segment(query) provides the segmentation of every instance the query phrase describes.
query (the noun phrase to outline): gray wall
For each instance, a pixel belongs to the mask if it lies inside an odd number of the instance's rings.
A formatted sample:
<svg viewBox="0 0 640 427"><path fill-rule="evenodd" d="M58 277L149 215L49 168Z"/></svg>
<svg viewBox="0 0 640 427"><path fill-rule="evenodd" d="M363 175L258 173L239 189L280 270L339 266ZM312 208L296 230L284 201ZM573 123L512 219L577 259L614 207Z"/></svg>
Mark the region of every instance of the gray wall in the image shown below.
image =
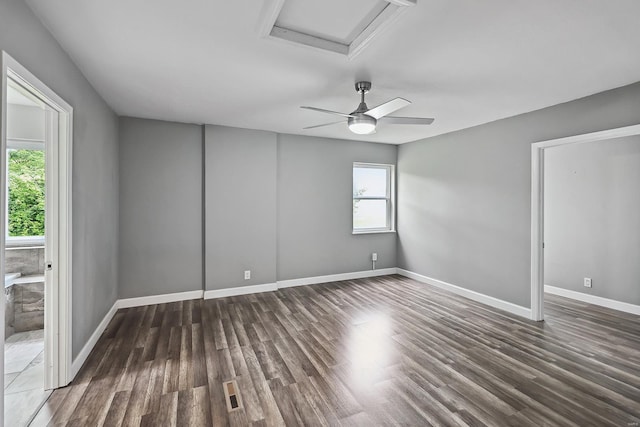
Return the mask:
<svg viewBox="0 0 640 427"><path fill-rule="evenodd" d="M276 203L277 137L275 133L248 130L218 126L207 126L205 144L205 213L206 243L205 247L206 289L210 290L276 282ZM244 280L244 270L251 270L251 280Z"/></svg>
<svg viewBox="0 0 640 427"><path fill-rule="evenodd" d="M640 178L640 135L590 143L555 147L545 151L545 284L634 304L640 304ZM593 288L587 288L582 285L585 277L593 278Z"/></svg>
<svg viewBox="0 0 640 427"><path fill-rule="evenodd" d="M204 145L201 126L138 119L122 118L120 124L120 298L124 298L201 289L203 259L206 291L275 282L281 280L367 270L371 269L370 253L378 252L377 268L396 267L396 234L351 235L352 210L351 186L353 161L396 164L397 147L389 145L306 137L218 126L205 126ZM251 280L244 280L244 270L251 270ZM202 186L204 169L204 193Z"/></svg>
<svg viewBox="0 0 640 427"><path fill-rule="evenodd" d="M118 124L116 116L96 92L67 55L22 0L1 0L0 5L0 48L8 53L74 107L73 152L73 286L72 353L75 358L117 298L118 174Z"/></svg>
<svg viewBox="0 0 640 427"><path fill-rule="evenodd" d="M530 307L530 203L531 143L571 135L636 124L640 122L640 83L631 85L522 115L399 146L398 159L398 267L526 307Z"/></svg>
<svg viewBox="0 0 640 427"><path fill-rule="evenodd" d="M202 290L202 142L201 126L131 118L120 118L120 161L119 298L127 298L197 290Z"/></svg>
<svg viewBox="0 0 640 427"><path fill-rule="evenodd" d="M282 280L367 270L371 270L371 252L378 252L377 268L396 267L396 233L352 235L352 162L362 162L396 164L398 147L391 145L290 135L279 135L278 148L278 280Z"/></svg>

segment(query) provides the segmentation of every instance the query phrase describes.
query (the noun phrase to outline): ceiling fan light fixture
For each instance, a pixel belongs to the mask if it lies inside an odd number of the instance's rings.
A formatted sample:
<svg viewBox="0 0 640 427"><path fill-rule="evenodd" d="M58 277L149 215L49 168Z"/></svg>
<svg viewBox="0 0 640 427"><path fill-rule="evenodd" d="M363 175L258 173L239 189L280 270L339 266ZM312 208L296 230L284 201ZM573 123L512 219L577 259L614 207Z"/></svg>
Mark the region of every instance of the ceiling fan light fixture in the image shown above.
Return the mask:
<svg viewBox="0 0 640 427"><path fill-rule="evenodd" d="M367 135L375 132L378 121L381 120L385 123L395 124L428 125L435 120L431 118L405 117L398 117L388 115L398 110L411 104L411 102L403 98L396 98L370 109L365 102L365 95L371 88L371 82L361 81L355 84L355 89L360 95L361 100L356 110L350 113L345 113L308 106L301 106L301 108L339 116L346 117L349 130L353 133L361 135ZM314 129L345 122L341 121L306 127L302 129ZM404 0L386 0L391 2L402 1L406 1ZM416 1L414 0L406 0L407 1Z"/></svg>
<svg viewBox="0 0 640 427"><path fill-rule="evenodd" d="M374 118L365 114L359 113L352 117L348 117L348 127L352 133L364 135L365 134L370 134L374 132L376 128L377 120Z"/></svg>

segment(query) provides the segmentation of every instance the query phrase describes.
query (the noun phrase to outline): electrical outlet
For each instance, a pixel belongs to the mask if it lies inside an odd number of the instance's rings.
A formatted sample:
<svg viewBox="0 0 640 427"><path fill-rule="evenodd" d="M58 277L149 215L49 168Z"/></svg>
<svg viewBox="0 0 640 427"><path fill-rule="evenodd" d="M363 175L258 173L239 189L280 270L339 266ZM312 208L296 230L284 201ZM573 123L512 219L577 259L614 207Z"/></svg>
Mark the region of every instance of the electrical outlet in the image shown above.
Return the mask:
<svg viewBox="0 0 640 427"><path fill-rule="evenodd" d="M378 259L377 253L372 253L372 261L377 261Z"/></svg>
<svg viewBox="0 0 640 427"><path fill-rule="evenodd" d="M244 279L247 280L251 279L251 272L250 270L246 270L245 272L244 270Z"/></svg>
<svg viewBox="0 0 640 427"><path fill-rule="evenodd" d="M590 278L584 278L584 287L592 288L592 279Z"/></svg>

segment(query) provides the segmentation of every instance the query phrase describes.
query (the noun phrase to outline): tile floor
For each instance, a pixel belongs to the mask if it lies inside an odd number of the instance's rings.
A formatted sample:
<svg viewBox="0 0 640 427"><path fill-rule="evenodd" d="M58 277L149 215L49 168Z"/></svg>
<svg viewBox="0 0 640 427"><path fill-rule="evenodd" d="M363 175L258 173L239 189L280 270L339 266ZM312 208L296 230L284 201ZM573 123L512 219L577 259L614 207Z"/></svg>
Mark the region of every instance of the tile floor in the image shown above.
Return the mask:
<svg viewBox="0 0 640 427"><path fill-rule="evenodd" d="M9 337L5 342L5 388L4 392L5 406L5 426L26 426L32 417L51 393L43 389L44 373L44 330L33 331L17 333Z"/></svg>

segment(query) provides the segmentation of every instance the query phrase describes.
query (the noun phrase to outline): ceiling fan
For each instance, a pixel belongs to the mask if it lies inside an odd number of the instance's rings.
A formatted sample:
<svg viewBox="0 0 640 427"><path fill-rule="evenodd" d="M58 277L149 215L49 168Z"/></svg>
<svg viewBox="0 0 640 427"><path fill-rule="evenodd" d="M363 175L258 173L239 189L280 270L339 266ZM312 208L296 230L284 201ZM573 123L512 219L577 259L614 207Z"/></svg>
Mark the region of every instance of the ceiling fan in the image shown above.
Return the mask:
<svg viewBox="0 0 640 427"><path fill-rule="evenodd" d="M362 81L355 83L355 89L361 96L361 101L356 110L350 113L344 113L308 106L303 106L300 108L341 116L347 118L348 127L353 133L360 134L369 134L374 133L378 123L418 125L430 125L435 120L431 118L404 117L388 116L388 115L412 103L404 98L396 98L373 108L369 109L365 102L365 95L371 88L371 82ZM327 126L344 122L344 119L339 121L306 127L303 129L309 129Z"/></svg>

